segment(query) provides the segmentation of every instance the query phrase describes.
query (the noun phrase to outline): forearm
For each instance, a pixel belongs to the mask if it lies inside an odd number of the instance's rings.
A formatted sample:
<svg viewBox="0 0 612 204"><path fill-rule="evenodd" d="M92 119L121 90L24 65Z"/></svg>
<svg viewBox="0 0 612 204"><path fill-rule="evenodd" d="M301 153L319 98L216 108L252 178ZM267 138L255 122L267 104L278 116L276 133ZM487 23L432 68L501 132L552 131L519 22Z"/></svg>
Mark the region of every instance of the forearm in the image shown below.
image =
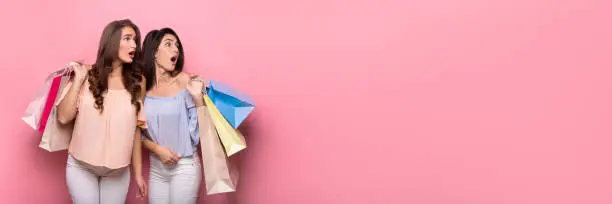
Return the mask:
<svg viewBox="0 0 612 204"><path fill-rule="evenodd" d="M151 140L147 138L144 138L142 141L143 146L148 150L153 153L158 154L157 152L160 146L160 145Z"/></svg>
<svg viewBox="0 0 612 204"><path fill-rule="evenodd" d="M133 171L135 175L142 175L142 152L140 130L138 127L134 138L134 143L132 153L132 163Z"/></svg>
<svg viewBox="0 0 612 204"><path fill-rule="evenodd" d="M204 100L203 95L192 95L192 97L194 101L195 106L198 107L206 106L206 104Z"/></svg>

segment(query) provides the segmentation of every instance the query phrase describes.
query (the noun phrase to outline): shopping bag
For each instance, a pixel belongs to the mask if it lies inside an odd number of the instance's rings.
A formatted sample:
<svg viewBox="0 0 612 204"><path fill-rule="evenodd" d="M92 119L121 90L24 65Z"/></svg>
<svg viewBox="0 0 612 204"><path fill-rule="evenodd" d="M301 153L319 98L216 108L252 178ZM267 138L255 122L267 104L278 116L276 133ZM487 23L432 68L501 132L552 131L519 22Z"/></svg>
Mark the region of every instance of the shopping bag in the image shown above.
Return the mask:
<svg viewBox="0 0 612 204"><path fill-rule="evenodd" d="M53 80L51 85L47 99L45 104L45 108L43 109L43 113L41 119L40 124L38 129L40 133L43 133L52 108L54 106L60 85L61 82L63 77L61 76L56 76Z"/></svg>
<svg viewBox="0 0 612 204"><path fill-rule="evenodd" d="M200 107L197 109L198 117L198 124L200 135L200 142L201 148L203 169L207 195L230 192L234 192L236 190L237 182L237 176L232 176L228 160L222 147L216 130L210 117L209 110L204 107Z"/></svg>
<svg viewBox="0 0 612 204"><path fill-rule="evenodd" d="M44 82L42 87L36 92L34 97L32 101L28 105L24 114L21 118L23 121L35 130L39 130L43 113L45 108L49 92L54 79L59 76L64 75L70 68L63 68L52 73L48 75Z"/></svg>
<svg viewBox="0 0 612 204"><path fill-rule="evenodd" d="M204 95L204 99L207 106L209 112L210 118L219 136L221 142L225 150L227 157L229 157L247 147L245 139L243 135L236 129L232 127L219 111L216 106L211 100L208 95Z"/></svg>
<svg viewBox="0 0 612 204"><path fill-rule="evenodd" d="M209 85L206 90L208 95L212 101L219 111L234 129L237 129L241 123L245 120L255 107L254 101L250 96L235 89L223 83L214 80L210 80Z"/></svg>
<svg viewBox="0 0 612 204"><path fill-rule="evenodd" d="M48 151L51 152L59 151L68 149L72 135L74 124L74 120L68 124L61 124L58 120L57 113L59 104L64 96L66 92L71 86L70 80L70 76L62 76L56 92L49 93L50 96L57 95L54 100L51 107L48 117L43 119L46 119L46 124L43 130L43 132L39 147Z"/></svg>

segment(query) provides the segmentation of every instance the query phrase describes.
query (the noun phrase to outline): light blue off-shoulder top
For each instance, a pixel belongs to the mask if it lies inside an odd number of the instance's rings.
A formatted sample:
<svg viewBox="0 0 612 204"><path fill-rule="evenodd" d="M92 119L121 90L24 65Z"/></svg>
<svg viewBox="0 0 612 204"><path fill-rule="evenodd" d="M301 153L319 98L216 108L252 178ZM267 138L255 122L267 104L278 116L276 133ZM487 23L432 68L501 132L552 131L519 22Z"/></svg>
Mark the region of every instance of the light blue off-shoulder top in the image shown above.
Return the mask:
<svg viewBox="0 0 612 204"><path fill-rule="evenodd" d="M185 89L172 97L162 97L146 95L144 101L144 107L147 123L147 129L150 136L153 141L162 146L167 147L184 157L192 156L197 149L199 142L199 132L196 107L193 99L189 92Z"/></svg>

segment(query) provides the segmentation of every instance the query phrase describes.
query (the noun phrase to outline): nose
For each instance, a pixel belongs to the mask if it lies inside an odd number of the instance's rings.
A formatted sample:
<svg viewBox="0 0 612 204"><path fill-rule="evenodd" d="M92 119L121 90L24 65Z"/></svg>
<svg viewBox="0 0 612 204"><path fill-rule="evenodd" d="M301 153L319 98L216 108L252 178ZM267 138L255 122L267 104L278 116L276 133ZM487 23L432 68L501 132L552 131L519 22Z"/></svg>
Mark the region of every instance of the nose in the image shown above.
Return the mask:
<svg viewBox="0 0 612 204"><path fill-rule="evenodd" d="M137 46L135 41L133 39L130 44L131 48L136 48Z"/></svg>

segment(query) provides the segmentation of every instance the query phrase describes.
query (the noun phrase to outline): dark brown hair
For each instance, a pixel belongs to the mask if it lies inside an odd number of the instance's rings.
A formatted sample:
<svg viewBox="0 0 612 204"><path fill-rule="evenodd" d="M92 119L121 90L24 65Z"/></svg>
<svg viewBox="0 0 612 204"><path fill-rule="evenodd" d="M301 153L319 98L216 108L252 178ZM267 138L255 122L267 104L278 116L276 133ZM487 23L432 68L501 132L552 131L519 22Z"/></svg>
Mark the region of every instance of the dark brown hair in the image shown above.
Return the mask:
<svg viewBox="0 0 612 204"><path fill-rule="evenodd" d="M108 77L112 70L112 63L116 60L118 60L118 51L119 51L122 29L126 27L131 27L135 32L134 39L136 43L136 49L134 55L133 63L122 63L122 80L124 85L131 95L131 102L136 108L138 113L140 110L140 104L139 100L141 93L141 88L140 84L142 80L141 68L142 66L141 60L142 58L140 38L140 32L137 26L128 19L123 20L117 20L110 23L105 27L100 38L96 61L89 73L88 81L90 85L89 88L95 99L94 107L102 112L104 108L103 106L104 98L103 94L108 91Z"/></svg>

